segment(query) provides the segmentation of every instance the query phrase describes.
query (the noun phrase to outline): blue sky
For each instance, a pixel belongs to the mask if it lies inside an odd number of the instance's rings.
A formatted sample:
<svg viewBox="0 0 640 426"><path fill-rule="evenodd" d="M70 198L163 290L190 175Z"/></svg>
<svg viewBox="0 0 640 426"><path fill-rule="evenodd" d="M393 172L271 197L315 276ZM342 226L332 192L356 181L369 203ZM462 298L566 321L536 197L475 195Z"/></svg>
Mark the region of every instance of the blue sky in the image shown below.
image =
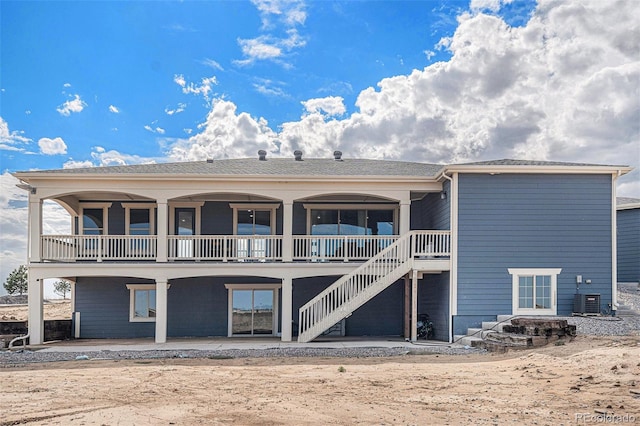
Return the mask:
<svg viewBox="0 0 640 426"><path fill-rule="evenodd" d="M270 128L277 131L283 123L299 120L304 111L303 100L342 96L345 117L356 111L355 102L360 92L389 76L404 75L451 57L451 52L437 45L442 38L452 36L457 26L456 16L469 8L468 2L272 2L225 1L219 2L17 2L2 2L2 117L9 129L28 141L0 151L3 169L61 168L69 161L98 163L90 155L97 147L147 159L166 162L167 147L178 139L187 139L199 130L215 98L233 102L241 112L266 119ZM521 2L500 14L521 26L533 11L534 3ZM61 139L66 149L60 142L38 147L40 139Z"/></svg>
<svg viewBox="0 0 640 426"><path fill-rule="evenodd" d="M26 194L16 188L11 172L22 170L256 156L258 149L266 149L270 156L291 156L294 149L302 149L307 157L329 157L335 148L344 151L344 157L382 158L442 163L515 158L632 165L636 170L619 180L618 195L640 197L640 3L634 0L613 3L595 0L561 2L550 0L390 1L254 1L115 2L53 1L42 2L4 1L0 4L0 230L3 236L0 249L0 280L26 259ZM46 212L44 228L55 234L69 225L53 206Z"/></svg>

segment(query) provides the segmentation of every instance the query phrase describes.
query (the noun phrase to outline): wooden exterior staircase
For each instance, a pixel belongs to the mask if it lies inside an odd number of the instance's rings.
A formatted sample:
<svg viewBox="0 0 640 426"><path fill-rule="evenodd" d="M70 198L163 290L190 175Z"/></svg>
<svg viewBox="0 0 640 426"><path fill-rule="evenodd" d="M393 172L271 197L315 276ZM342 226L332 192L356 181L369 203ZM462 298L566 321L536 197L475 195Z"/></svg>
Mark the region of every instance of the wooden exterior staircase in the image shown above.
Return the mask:
<svg viewBox="0 0 640 426"><path fill-rule="evenodd" d="M449 231L410 231L350 273L342 277L299 309L298 336L298 342L305 343L314 339L339 321L350 316L353 312L413 269L415 257L426 258L437 256L450 256L450 244Z"/></svg>

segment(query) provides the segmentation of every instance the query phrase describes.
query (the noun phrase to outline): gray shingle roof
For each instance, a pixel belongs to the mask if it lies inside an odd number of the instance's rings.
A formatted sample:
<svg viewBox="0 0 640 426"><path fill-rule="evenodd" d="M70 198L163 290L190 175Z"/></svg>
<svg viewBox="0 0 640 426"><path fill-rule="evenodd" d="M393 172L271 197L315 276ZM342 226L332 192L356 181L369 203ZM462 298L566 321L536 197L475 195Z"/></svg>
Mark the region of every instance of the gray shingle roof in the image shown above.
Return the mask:
<svg viewBox="0 0 640 426"><path fill-rule="evenodd" d="M460 166L470 165L475 166L556 166L579 167L624 167L617 165L610 165L596 164L582 163L560 162L548 161L528 160L506 159L502 159L498 160L494 160L474 162L454 164Z"/></svg>
<svg viewBox="0 0 640 426"><path fill-rule="evenodd" d="M89 174L93 175L128 174L190 175L246 175L283 176L420 176L424 177L435 176L444 166L442 165L412 162L379 160L353 159L345 159L341 161L330 159L305 159L301 161L296 161L292 158L270 158L265 161L261 161L256 158L246 158L242 159L229 159L208 161L147 164L49 170L26 172L25 173L40 175L59 174Z"/></svg>

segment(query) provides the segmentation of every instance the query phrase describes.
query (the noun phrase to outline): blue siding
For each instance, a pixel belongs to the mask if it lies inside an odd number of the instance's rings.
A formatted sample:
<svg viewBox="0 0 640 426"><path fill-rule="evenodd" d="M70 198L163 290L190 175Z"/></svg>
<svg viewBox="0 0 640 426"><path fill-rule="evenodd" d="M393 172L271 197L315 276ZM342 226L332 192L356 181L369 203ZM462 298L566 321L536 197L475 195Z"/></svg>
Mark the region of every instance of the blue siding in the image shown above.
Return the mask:
<svg viewBox="0 0 640 426"><path fill-rule="evenodd" d="M108 233L111 235L125 235L125 210L122 206L120 202L113 202L111 206L108 211Z"/></svg>
<svg viewBox="0 0 640 426"><path fill-rule="evenodd" d="M447 197L443 200L440 192L427 194L423 199L412 202L411 207L411 230L423 229L432 230L450 230L450 204L449 183L448 181L443 184L443 190L447 193Z"/></svg>
<svg viewBox="0 0 640 426"><path fill-rule="evenodd" d="M449 337L449 279L449 271L441 274L425 275L423 279L419 281L418 292L418 313L421 314L425 313L429 315L434 327L434 339L439 340L448 341Z"/></svg>
<svg viewBox="0 0 640 426"><path fill-rule="evenodd" d="M307 235L307 212L304 207L303 203L293 203L293 218L292 231L293 235Z"/></svg>
<svg viewBox="0 0 640 426"><path fill-rule="evenodd" d="M233 209L231 209L228 202L215 202L207 201L203 206L201 210L201 233L204 235L233 235Z"/></svg>
<svg viewBox="0 0 640 426"><path fill-rule="evenodd" d="M617 282L640 282L640 208L630 209L617 211Z"/></svg>
<svg viewBox="0 0 640 426"><path fill-rule="evenodd" d="M261 283L280 283L279 280L255 277L200 277L174 280L170 281L171 286L168 292L168 313L167 336L172 337L190 337L227 336L228 312L228 291L223 284L246 283L254 284ZM128 278L79 278L75 289L76 311L81 313L81 338L128 338L151 337L155 336L155 323L129 322L130 291L126 288L126 284L154 284L153 281ZM279 312L278 325L281 321L281 308ZM282 300L279 294L279 305Z"/></svg>
<svg viewBox="0 0 640 426"><path fill-rule="evenodd" d="M130 290L126 288L126 284L153 284L154 281L126 278L93 277L89 278L79 277L75 287L75 306L76 312L80 312L81 338L128 338L153 337L155 333L155 323L129 323Z"/></svg>
<svg viewBox="0 0 640 426"><path fill-rule="evenodd" d="M611 175L517 175L507 174L495 175L463 174L459 176L458 302L458 315L467 317L465 321L473 322L473 317L477 318L476 325L487 316L512 313L512 280L507 268L563 268L558 280L558 315L566 315L572 312L576 275L582 275L584 280L590 279L592 283L581 291L600 294L603 306L611 302L611 188ZM454 333L459 334L465 330L455 325Z"/></svg>
<svg viewBox="0 0 640 426"><path fill-rule="evenodd" d="M346 320L346 335L351 336L397 336L403 334L403 280L393 284L357 310ZM298 315L300 307L338 279L338 277L319 277L296 279L293 283L293 320L296 324L293 330L297 330Z"/></svg>

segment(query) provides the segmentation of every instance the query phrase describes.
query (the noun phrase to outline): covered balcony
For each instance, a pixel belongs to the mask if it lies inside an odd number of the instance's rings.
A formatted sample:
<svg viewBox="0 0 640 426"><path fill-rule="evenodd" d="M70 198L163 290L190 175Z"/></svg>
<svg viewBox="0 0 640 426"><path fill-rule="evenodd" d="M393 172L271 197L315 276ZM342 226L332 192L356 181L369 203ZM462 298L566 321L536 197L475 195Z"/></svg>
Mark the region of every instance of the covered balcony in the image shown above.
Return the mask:
<svg viewBox="0 0 640 426"><path fill-rule="evenodd" d="M283 235L168 235L166 239L166 258L170 261L258 262L282 262L285 258L283 251ZM41 260L50 262L103 261L158 261L158 236L154 235L141 236L137 235L41 235ZM396 241L399 236L373 236L351 235L332 236L294 235L290 245L292 249L291 260L302 262L335 262L366 261ZM450 231L421 231L416 242L416 255L424 257L446 257L450 255Z"/></svg>

